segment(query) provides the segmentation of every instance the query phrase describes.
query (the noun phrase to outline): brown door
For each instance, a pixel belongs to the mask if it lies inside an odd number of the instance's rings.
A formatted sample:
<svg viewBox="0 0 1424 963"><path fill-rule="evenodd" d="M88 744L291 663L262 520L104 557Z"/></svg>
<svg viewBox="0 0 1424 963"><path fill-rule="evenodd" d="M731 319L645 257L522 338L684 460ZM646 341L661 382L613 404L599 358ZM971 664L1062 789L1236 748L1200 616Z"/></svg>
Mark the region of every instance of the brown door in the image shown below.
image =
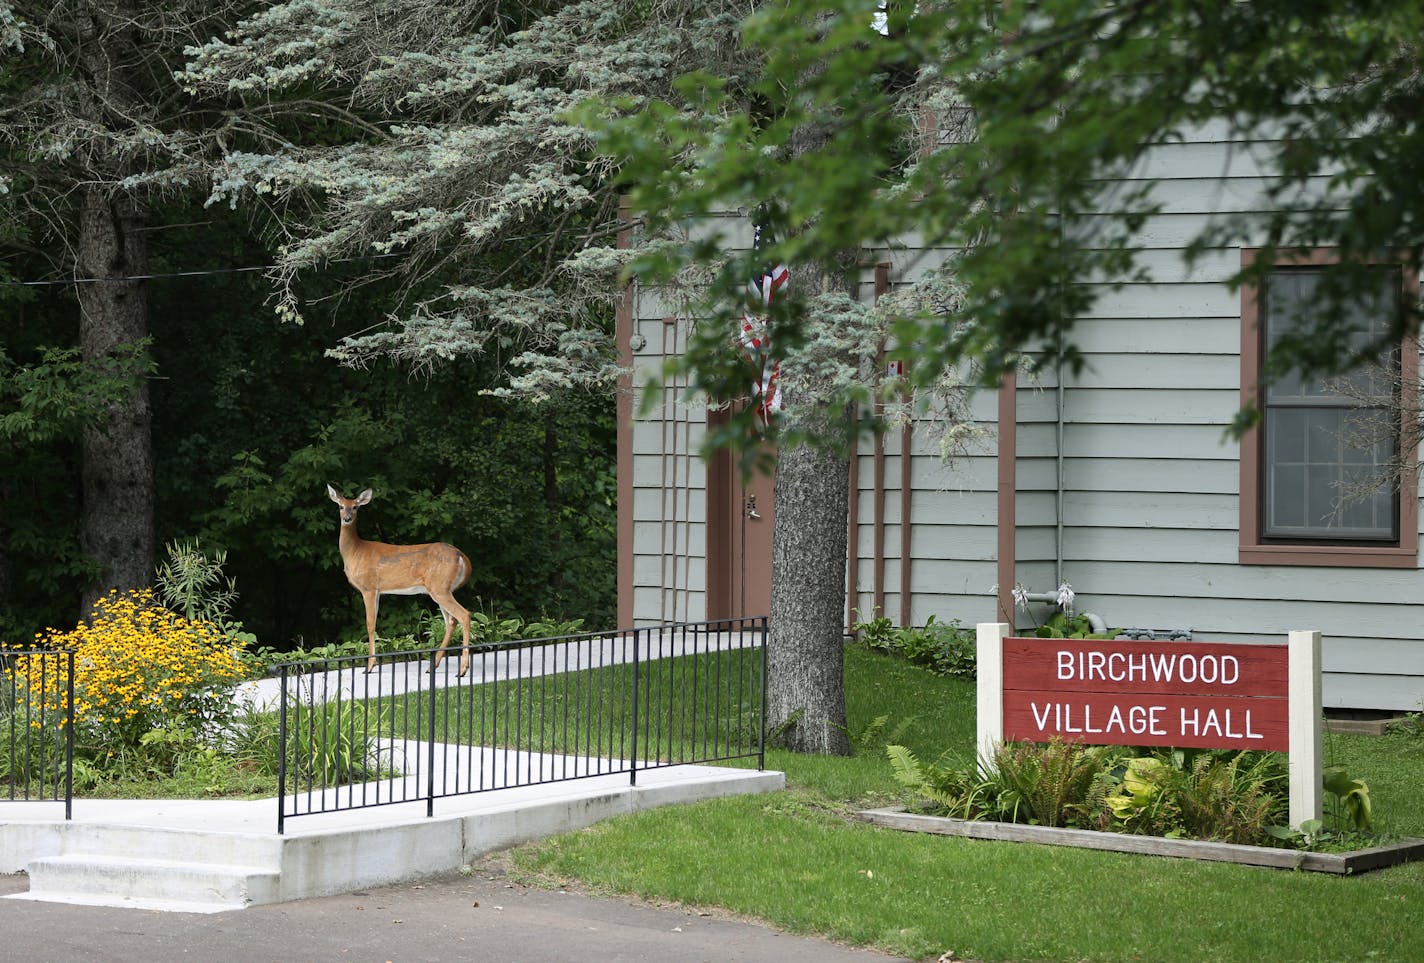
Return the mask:
<svg viewBox="0 0 1424 963"><path fill-rule="evenodd" d="M771 597L772 539L774 522L774 477L757 472L744 479L734 455L719 450L708 465L707 506L707 618L712 619L762 616L769 614ZM714 427L726 414L709 413L709 426Z"/></svg>

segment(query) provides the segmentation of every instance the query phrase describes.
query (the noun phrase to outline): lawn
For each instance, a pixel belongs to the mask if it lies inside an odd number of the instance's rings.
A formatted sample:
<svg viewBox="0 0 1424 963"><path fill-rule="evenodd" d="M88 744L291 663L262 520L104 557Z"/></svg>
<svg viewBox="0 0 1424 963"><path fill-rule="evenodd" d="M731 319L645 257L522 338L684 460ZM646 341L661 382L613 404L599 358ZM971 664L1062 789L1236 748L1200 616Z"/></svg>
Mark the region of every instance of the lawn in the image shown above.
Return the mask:
<svg viewBox="0 0 1424 963"><path fill-rule="evenodd" d="M887 742L903 744L928 761L949 750L965 763L973 759L974 684L942 677L860 647L847 648L848 719L856 755L839 759L768 751L767 766L787 772L788 790L768 795L724 799L639 813L515 850L515 873L534 882L575 881L592 890L722 908L785 928L928 960L952 950L959 958L985 960L1424 960L1424 862L1346 878L1161 858L910 834L872 827L854 819L855 810L895 802L899 794L883 749ZM479 687L439 695L436 725L442 739L584 751L566 721L585 713L600 692L616 707L631 689L626 666L585 673L569 686L535 678L503 686L494 714L485 713ZM1377 737L1326 735L1325 762L1342 764L1369 784L1379 831L1424 837L1424 734ZM743 714L694 713L680 698L682 686L648 682L645 693L700 744L728 737L740 752L753 732ZM247 770L227 771L202 752L180 767L166 796L269 792L270 788ZM717 656L679 666L724 690L721 705L745 707L745 677ZM385 699L355 718L413 723L420 733L430 724L421 700ZM633 737L625 717L616 709L595 727L620 751ZM124 794L153 795L153 786L136 779ZM676 756L682 749L669 740L658 754Z"/></svg>
<svg viewBox="0 0 1424 963"><path fill-rule="evenodd" d="M847 650L848 717L859 751L850 758L821 758L771 751L767 766L787 772L788 790L767 796L726 799L635 814L525 847L513 853L516 870L529 880L574 880L594 890L724 908L796 932L816 934L916 958L934 958L951 949L960 958L991 960L1424 960L1424 864L1413 864L1348 878L1050 847L923 836L870 827L853 819L853 810L894 798L896 788L882 751L887 735L929 759L948 749L969 760L974 736L974 685L937 676L855 647ZM1326 763L1340 763L1369 782L1381 831L1424 836L1424 739L1419 736L1362 737L1326 736Z"/></svg>

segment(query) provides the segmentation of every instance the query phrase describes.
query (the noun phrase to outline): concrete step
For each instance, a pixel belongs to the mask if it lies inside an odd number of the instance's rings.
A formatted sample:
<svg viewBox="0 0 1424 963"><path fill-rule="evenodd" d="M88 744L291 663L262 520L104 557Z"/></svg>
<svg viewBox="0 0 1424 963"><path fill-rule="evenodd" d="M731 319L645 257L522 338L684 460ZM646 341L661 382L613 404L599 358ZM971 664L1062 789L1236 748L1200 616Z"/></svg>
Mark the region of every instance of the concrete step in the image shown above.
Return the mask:
<svg viewBox="0 0 1424 963"><path fill-rule="evenodd" d="M46 901L191 912L220 912L279 900L279 872L274 868L242 864L206 863L198 864L171 860L72 853L33 859L27 867L30 885L29 892L18 897Z"/></svg>
<svg viewBox="0 0 1424 963"><path fill-rule="evenodd" d="M205 832L200 829L166 828L153 826L70 822L60 828L58 852L42 855L61 855L80 854L91 857L111 857L126 858L140 856L156 860L193 864L233 864L277 868L281 862L282 843L279 837L227 832Z"/></svg>

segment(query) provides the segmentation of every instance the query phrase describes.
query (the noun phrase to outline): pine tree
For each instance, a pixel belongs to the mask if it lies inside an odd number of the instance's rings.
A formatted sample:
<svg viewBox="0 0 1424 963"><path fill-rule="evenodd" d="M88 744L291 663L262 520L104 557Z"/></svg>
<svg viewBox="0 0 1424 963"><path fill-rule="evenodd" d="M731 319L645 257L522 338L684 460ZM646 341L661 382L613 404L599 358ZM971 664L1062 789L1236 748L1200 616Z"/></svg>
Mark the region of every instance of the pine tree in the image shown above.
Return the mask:
<svg viewBox="0 0 1424 963"><path fill-rule="evenodd" d="M6 55L0 70L1 187L7 194L0 238L25 238L24 250L42 253L54 279L72 279L78 317L78 344L90 377L102 380L133 370L132 357L147 343L148 315L145 276L149 270L146 228L154 200L181 191L201 169L198 160L222 139L228 123L184 95L170 74L186 45L219 29L234 5L203 0L143 4L126 0L5 0L0 3L0 47ZM136 377L122 397L108 399L99 418L89 421L82 430L82 548L101 568L81 608L107 588L145 586L152 576L154 556L154 476L149 395L145 379Z"/></svg>

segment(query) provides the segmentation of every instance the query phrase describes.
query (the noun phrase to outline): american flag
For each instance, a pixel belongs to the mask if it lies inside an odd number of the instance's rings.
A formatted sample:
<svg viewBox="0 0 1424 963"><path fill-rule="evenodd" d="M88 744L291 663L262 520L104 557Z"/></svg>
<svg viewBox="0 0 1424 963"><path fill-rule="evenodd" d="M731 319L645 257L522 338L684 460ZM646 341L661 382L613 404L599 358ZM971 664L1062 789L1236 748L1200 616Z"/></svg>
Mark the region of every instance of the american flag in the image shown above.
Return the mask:
<svg viewBox="0 0 1424 963"><path fill-rule="evenodd" d="M740 339L750 361L760 369L754 379L752 397L754 410L764 426L781 408L781 399L778 386L779 362L771 354L768 332L767 319L772 302L789 281L789 271L785 264L776 264L758 272L747 284L747 306L744 312ZM753 250L759 249L763 242L761 224L754 228Z"/></svg>

